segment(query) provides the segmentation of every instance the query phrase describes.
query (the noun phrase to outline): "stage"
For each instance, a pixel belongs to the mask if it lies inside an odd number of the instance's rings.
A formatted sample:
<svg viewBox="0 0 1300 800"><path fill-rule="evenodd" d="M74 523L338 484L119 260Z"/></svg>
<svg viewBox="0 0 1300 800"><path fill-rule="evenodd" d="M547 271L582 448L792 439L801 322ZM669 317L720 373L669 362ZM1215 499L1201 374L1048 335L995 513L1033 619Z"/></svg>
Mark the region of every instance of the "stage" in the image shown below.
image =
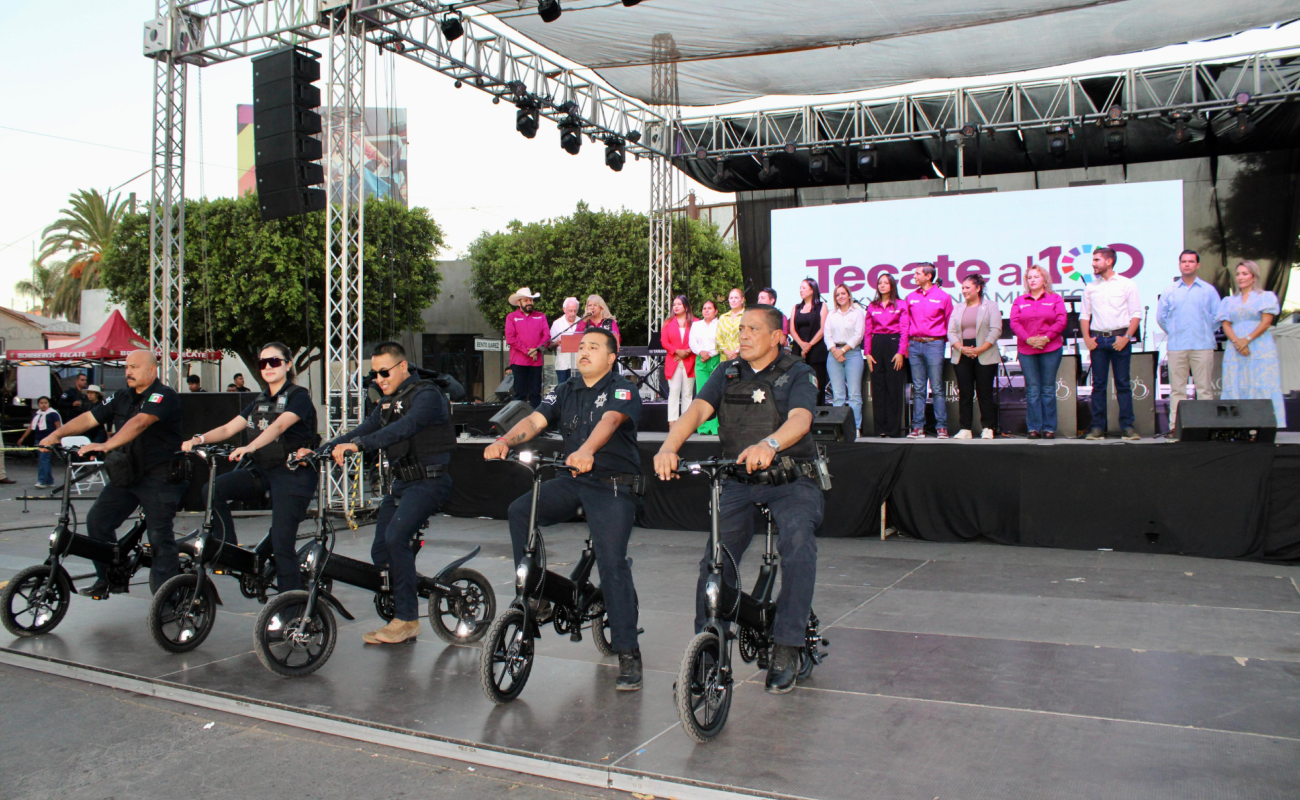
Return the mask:
<svg viewBox="0 0 1300 800"><path fill-rule="evenodd" d="M1088 552L872 538L821 539L815 609L826 626L830 657L794 694L778 698L762 692L762 673L745 670L724 736L710 745L697 746L678 728L670 688L691 629L691 598L704 537L694 532L637 529L632 539L646 675L641 693L615 693L616 660L546 630L530 683L516 703L494 707L479 689L477 648L446 646L426 629L415 645L378 650L361 644L360 633L378 626L368 595L340 586L341 598L359 620L342 624L338 648L323 670L303 680L280 679L261 667L251 650L252 618L260 606L241 597L230 579L218 578L225 605L210 640L189 656L168 655L154 645L146 628L144 586L100 604L76 596L65 621L50 636L16 641L0 631L0 663L188 704L196 734L168 748L170 766L211 752L199 729L210 713L226 712L345 739L339 759L376 744L457 760L456 769L495 767L584 785L682 799L743 795L856 800L863 798L1172 798L1204 794L1210 786L1236 797L1289 798L1300 783L1300 569L1278 565L1116 552ZM431 525L419 563L427 569L482 545L472 565L492 580L502 606L512 597L508 538L504 522L440 516ZM42 557L54 506L45 503L0 536L0 581ZM39 767L56 776L65 756L4 747L0 767L12 787ZM110 793L112 770L158 772L152 749L113 749L103 794ZM576 559L585 525L549 528L547 542L554 564ZM372 527L340 535L339 553L366 559ZM253 538L269 523L266 517L240 517L241 538ZM28 720L48 741L61 741L57 727L49 716ZM741 571L751 583L758 559L748 558ZM382 779L366 782L372 796L385 795Z"/></svg>

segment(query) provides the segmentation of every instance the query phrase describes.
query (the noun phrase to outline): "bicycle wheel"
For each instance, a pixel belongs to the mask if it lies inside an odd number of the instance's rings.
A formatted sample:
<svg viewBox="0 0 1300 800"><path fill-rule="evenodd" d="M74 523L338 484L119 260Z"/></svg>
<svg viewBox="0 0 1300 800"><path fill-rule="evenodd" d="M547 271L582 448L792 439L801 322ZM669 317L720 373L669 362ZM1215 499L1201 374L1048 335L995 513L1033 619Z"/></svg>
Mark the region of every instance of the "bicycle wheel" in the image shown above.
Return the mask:
<svg viewBox="0 0 1300 800"><path fill-rule="evenodd" d="M37 565L22 570L10 580L0 595L0 621L11 634L22 637L44 634L54 629L66 615L70 602L71 586L65 573L60 570L51 586L51 568L47 565Z"/></svg>
<svg viewBox="0 0 1300 800"><path fill-rule="evenodd" d="M337 641L337 627L333 613L328 604L318 599L309 618L304 615L308 595L307 591L292 591L278 595L269 601L258 616L254 637L255 651L260 661L272 672L285 677L303 677L319 669L331 655Z"/></svg>
<svg viewBox="0 0 1300 800"><path fill-rule="evenodd" d="M464 591L464 597L457 598L436 594L430 598L428 614L433 632L449 644L467 644L479 641L486 633L496 614L496 598L490 582L480 573L475 570L462 567L452 570L445 582Z"/></svg>
<svg viewBox="0 0 1300 800"><path fill-rule="evenodd" d="M534 660L533 641L526 631L523 611L517 608L511 608L498 617L488 630L481 656L480 675L483 690L489 699L498 704L509 703L521 693L529 677Z"/></svg>
<svg viewBox="0 0 1300 800"><path fill-rule="evenodd" d="M680 667L675 692L679 717L688 736L697 742L705 743L720 735L726 722L732 697L732 682L721 671L721 643L713 632L703 632L696 635L687 648Z"/></svg>
<svg viewBox="0 0 1300 800"><path fill-rule="evenodd" d="M613 646L608 615L608 611L602 606L600 615L593 619L591 629L593 641L597 650L604 656L612 656L617 654Z"/></svg>
<svg viewBox="0 0 1300 800"><path fill-rule="evenodd" d="M210 580L205 580L201 596L197 591L198 577L194 574L182 574L173 577L164 583L153 597L148 614L148 626L154 641L165 650L175 653L189 652L196 648L208 637L215 623L216 611L216 594Z"/></svg>

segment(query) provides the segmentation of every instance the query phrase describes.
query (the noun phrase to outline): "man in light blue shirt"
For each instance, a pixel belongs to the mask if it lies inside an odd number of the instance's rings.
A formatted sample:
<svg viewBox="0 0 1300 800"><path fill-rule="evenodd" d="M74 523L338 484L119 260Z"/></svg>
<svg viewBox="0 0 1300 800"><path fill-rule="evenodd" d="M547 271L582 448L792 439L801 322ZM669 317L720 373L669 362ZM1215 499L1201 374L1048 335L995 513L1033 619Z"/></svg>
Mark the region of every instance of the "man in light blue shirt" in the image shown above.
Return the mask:
<svg viewBox="0 0 1300 800"><path fill-rule="evenodd" d="M1167 335L1168 368L1170 385L1169 421L1171 432L1175 427L1178 404L1185 399L1189 372L1194 379L1197 399L1214 399L1212 372L1217 310L1220 298L1215 287L1198 277L1199 257L1194 250L1183 250L1179 260L1180 279L1162 294L1158 305L1157 322Z"/></svg>

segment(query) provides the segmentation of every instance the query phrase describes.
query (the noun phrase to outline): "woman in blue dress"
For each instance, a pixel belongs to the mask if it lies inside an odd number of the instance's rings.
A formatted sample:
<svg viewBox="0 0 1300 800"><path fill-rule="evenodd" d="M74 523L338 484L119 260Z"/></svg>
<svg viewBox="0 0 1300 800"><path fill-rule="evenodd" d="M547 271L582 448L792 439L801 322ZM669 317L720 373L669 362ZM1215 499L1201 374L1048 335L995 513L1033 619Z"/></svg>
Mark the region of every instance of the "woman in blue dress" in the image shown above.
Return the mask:
<svg viewBox="0 0 1300 800"><path fill-rule="evenodd" d="M1220 302L1217 316L1232 346L1226 350L1223 361L1221 399L1265 399L1273 402L1278 429L1286 425L1278 352L1270 329L1280 309L1275 293L1260 290L1262 280L1257 262L1247 260L1240 263L1235 270L1235 280L1240 294L1224 297Z"/></svg>

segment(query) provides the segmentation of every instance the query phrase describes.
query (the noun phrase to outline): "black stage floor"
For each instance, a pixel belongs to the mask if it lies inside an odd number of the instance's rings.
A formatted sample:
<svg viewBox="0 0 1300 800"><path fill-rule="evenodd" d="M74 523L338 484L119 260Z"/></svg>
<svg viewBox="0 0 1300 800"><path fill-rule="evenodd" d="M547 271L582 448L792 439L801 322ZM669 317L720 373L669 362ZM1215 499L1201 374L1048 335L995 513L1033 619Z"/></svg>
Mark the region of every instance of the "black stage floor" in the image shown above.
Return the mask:
<svg viewBox="0 0 1300 800"><path fill-rule="evenodd" d="M642 610L645 689L637 694L614 692L615 660L601 657L593 646L546 633L530 683L515 704L496 708L478 688L478 649L447 646L427 632L414 645L384 649L363 647L360 633L378 626L367 595L343 588L343 600L360 619L344 626L333 659L314 677L286 681L264 670L251 651L252 616L260 608L221 578L225 606L212 637L196 653L173 657L156 648L146 631L143 586L103 604L75 598L67 618L51 636L17 641L0 632L0 662L291 726L561 780L665 797L718 798L733 794L834 799L881 798L1294 798L1300 780L1300 570L1292 566L1159 555L858 538L821 540L816 608L831 642L829 659L794 694L776 698L762 692L762 674L751 674L738 690L727 731L710 745L696 745L678 728L670 687L691 629L693 578L703 542L698 533L637 529L631 547ZM484 553L471 564L492 579L503 605L511 595L508 537L502 521L438 517L419 560L427 570L480 544ZM0 581L43 557L52 504L21 517L12 499L1 499ZM547 546L555 563L575 559L586 528L566 524L552 529ZM340 536L340 552L365 559L371 528ZM241 539L265 528L266 518L240 518ZM7 724L0 743L29 733ZM756 559L749 558L743 571L751 581Z"/></svg>

